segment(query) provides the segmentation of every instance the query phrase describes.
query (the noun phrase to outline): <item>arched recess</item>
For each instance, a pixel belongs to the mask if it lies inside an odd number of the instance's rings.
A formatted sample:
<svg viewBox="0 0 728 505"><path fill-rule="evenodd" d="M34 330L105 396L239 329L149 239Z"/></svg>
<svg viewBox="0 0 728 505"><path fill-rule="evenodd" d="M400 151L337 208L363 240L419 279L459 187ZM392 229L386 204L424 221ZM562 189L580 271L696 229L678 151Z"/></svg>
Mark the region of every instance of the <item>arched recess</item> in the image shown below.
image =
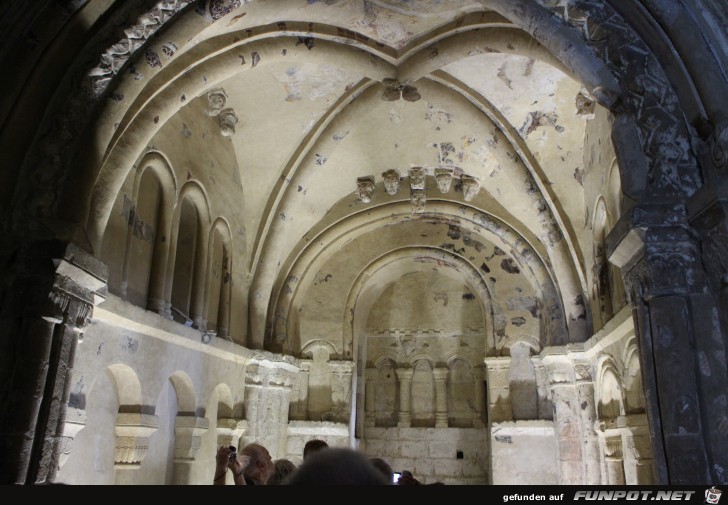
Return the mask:
<svg viewBox="0 0 728 505"><path fill-rule="evenodd" d="M600 420L614 420L619 416L625 415L624 400L624 390L618 369L612 357L602 356L597 364L598 370L598 385L596 398L597 408L597 415Z"/></svg>
<svg viewBox="0 0 728 505"><path fill-rule="evenodd" d="M640 414L645 412L645 408L646 404L643 385L640 355L636 336L633 335L627 339L627 343L623 357L624 370L623 377L624 386L625 408L626 415Z"/></svg>
<svg viewBox="0 0 728 505"><path fill-rule="evenodd" d="M181 322L201 328L203 324L202 302L204 294L205 265L207 254L207 239L210 223L208 198L202 186L197 181L188 181L181 189L173 219L165 292L165 300L170 304L171 316L180 318Z"/></svg>
<svg viewBox="0 0 728 505"><path fill-rule="evenodd" d="M431 358L425 354L415 354L409 359L413 372L410 387L410 405L411 427L435 427L436 402L435 381L433 371L436 365Z"/></svg>
<svg viewBox="0 0 728 505"><path fill-rule="evenodd" d="M622 191L619 167L616 159L611 164L609 171L607 182L607 195L606 199L607 207L607 219L606 226L607 234L611 231L619 220L625 210L625 197ZM610 282L612 298L612 304L615 315L627 302L625 285L619 268L609 261L610 275Z"/></svg>
<svg viewBox="0 0 728 505"><path fill-rule="evenodd" d="M446 360L448 369L447 388L448 412L448 427L473 428L473 422L479 414L475 409L477 404L476 395L482 393L482 385L474 383L477 375L473 373L473 367L470 359L466 355L456 354Z"/></svg>
<svg viewBox="0 0 728 505"><path fill-rule="evenodd" d="M107 372L113 380L119 402L119 413L142 413L142 393L140 381L136 373L131 367L121 364L114 364L107 367Z"/></svg>
<svg viewBox="0 0 728 505"><path fill-rule="evenodd" d="M592 232L593 240L593 263L592 267L593 285L592 299L595 306L593 313L595 329L603 327L605 323L611 319L614 314L613 300L611 286L611 264L607 261L606 252L606 242L608 215L604 199L600 196L597 200L593 214Z"/></svg>
<svg viewBox="0 0 728 505"><path fill-rule="evenodd" d="M374 367L376 371L376 375L374 387L366 389L368 391L373 390L374 400L373 399L374 409L370 414L374 416L374 425L380 427L393 427L397 426L398 416L399 394L400 391L396 372L397 368L397 360L395 354L378 357L374 363ZM361 408L358 408L358 415L362 416L363 412ZM368 399L366 399L361 405L365 405Z"/></svg>
<svg viewBox="0 0 728 505"><path fill-rule="evenodd" d="M213 224L208 239L209 247L204 299L204 313L206 314L207 330L215 331L220 338L228 336L230 318L232 255L232 236L229 223L224 217L218 217Z"/></svg>
<svg viewBox="0 0 728 505"><path fill-rule="evenodd" d="M188 374L182 371L177 371L170 376L170 382L172 383L177 398L178 416L192 416L196 415L196 411L197 397L194 384Z"/></svg>
<svg viewBox="0 0 728 505"><path fill-rule="evenodd" d="M353 359L357 359L360 351L366 347L360 340L361 336L366 334L366 326L372 307L387 287L406 274L431 270L433 261L446 268L440 269L441 274L463 284L477 294L477 302L481 303L482 320L478 327L470 330L481 330L483 334L483 349L491 349L494 354L496 348L492 299L486 283L475 268L465 260L449 252L432 248L413 247L394 250L372 261L359 275L348 294L343 321L343 349L353 349ZM371 359L366 356L367 362Z"/></svg>
<svg viewBox="0 0 728 505"><path fill-rule="evenodd" d="M121 272L120 284L116 286L111 285L112 293L118 291L122 298L138 306L161 313L163 309L164 283L168 253L171 219L177 191L177 181L169 162L164 154L156 151L150 151L143 158L135 171L131 201L124 195L123 209L122 213L127 227L124 249L118 247L118 237L106 229L100 258L111 266L117 264L109 258L123 251L123 265L118 269L110 268L112 280L116 270Z"/></svg>

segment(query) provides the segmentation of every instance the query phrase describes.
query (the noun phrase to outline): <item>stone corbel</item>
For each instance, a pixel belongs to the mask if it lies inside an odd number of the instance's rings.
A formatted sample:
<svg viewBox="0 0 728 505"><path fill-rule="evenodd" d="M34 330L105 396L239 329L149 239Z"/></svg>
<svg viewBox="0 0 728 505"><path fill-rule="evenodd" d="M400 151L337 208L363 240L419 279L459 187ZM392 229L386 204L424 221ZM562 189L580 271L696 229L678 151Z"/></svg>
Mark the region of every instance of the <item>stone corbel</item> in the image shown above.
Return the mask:
<svg viewBox="0 0 728 505"><path fill-rule="evenodd" d="M474 177L463 174L461 178L463 197L465 201L471 201L477 194L480 188L478 180Z"/></svg>
<svg viewBox="0 0 728 505"><path fill-rule="evenodd" d="M425 190L425 185L426 173L424 168L420 167L413 167L408 170L409 180L411 190Z"/></svg>
<svg viewBox="0 0 728 505"><path fill-rule="evenodd" d="M382 173L382 175L384 182L384 186L386 193L392 196L398 193L400 188L400 173L396 170L392 169Z"/></svg>
<svg viewBox="0 0 728 505"><path fill-rule="evenodd" d="M115 432L116 436L115 449L115 466L134 467L140 466L148 450L150 436L155 433L159 426L159 419L157 416L137 413L117 413Z"/></svg>
<svg viewBox="0 0 728 505"><path fill-rule="evenodd" d="M175 460L194 460L200 447L202 435L207 431L210 421L206 418L189 415L177 415L175 423L175 441L174 456Z"/></svg>
<svg viewBox="0 0 728 505"><path fill-rule="evenodd" d="M581 89L577 94L575 100L576 114L586 119L593 119L595 116L595 98L585 89Z"/></svg>
<svg viewBox="0 0 728 505"><path fill-rule="evenodd" d="M358 197L361 202L366 203L370 203L374 192L375 185L374 180L370 177L361 177L357 179L357 187L356 192Z"/></svg>
<svg viewBox="0 0 728 505"><path fill-rule="evenodd" d="M68 407L66 411L66 416L63 429L61 443L61 447L58 466L59 470L65 464L72 451L73 442L77 434L86 426L87 418L87 414L85 410Z"/></svg>
<svg viewBox="0 0 728 505"><path fill-rule="evenodd" d="M223 88L216 88L209 91L207 95L208 101L208 110L207 112L209 116L216 116L220 114L224 107L226 103L227 98L227 94Z"/></svg>
<svg viewBox="0 0 728 505"><path fill-rule="evenodd" d="M237 115L232 108L228 108L220 111L218 116L218 120L222 135L227 137L231 137L235 133L235 129L237 124L239 120Z"/></svg>
<svg viewBox="0 0 728 505"><path fill-rule="evenodd" d="M441 193L445 193L449 192L451 185L453 173L453 169L445 168L435 168L435 176L436 182L438 189Z"/></svg>
<svg viewBox="0 0 728 505"><path fill-rule="evenodd" d="M228 446L232 445L237 446L237 442L245 433L248 427L248 420L239 420L231 418L219 418L217 421L217 446Z"/></svg>

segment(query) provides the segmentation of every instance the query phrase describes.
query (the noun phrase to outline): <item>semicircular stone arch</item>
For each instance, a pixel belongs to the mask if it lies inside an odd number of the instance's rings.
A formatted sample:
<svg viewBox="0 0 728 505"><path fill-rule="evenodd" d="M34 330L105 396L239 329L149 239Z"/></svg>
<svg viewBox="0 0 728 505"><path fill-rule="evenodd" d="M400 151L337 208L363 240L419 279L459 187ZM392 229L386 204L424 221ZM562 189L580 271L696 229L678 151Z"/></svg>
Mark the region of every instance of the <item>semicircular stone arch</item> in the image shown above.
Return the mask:
<svg viewBox="0 0 728 505"><path fill-rule="evenodd" d="M401 362L407 346L402 340L408 330L430 338L445 334L444 329L451 334L464 333L481 336L481 353L496 346L492 302L487 286L475 268L466 261L451 253L431 248L412 248L408 247L391 251L369 264L360 274L349 291L344 312L346 314L343 326L343 349L352 349L354 360L358 355L362 336L370 339L375 336L381 336L388 340L394 338L397 342L397 354ZM469 328L458 325L449 328L424 326L388 324L374 313L382 308L382 295L400 281L404 276L419 273L430 273L436 264L440 275L459 285L466 287L467 303L477 304L477 318L471 319L472 323ZM437 305L445 303L450 296L445 293L431 293ZM367 343L367 355L371 348ZM386 347L375 352L384 352Z"/></svg>
<svg viewBox="0 0 728 505"><path fill-rule="evenodd" d="M545 307L560 311L560 303L549 271L529 244L508 226L486 214L475 211L471 219L462 207L446 202L432 202L433 209L453 217L444 220L440 217L424 215L417 219L432 219L431 224L442 227L442 234L432 233L430 237L418 237L419 244L449 250L465 257L483 272L483 276L489 281L511 275L526 275L529 280L519 289L539 293L533 301L540 299L543 306L534 305L528 308L532 316L539 317ZM289 314L298 314L297 299L314 285L334 286L330 279L322 269L340 248L354 243L357 236L367 237L359 243L368 245L361 266L349 268L350 284L343 281L341 285L347 287L339 298L348 296L348 288L370 260L366 257L377 257L394 248L410 246L403 232L411 219L411 213L407 203L396 203L372 209L353 218L361 222L356 226L346 226L330 230L310 242L311 246L298 257L295 264L281 275L275 308L271 307L271 328L280 334L270 333L266 340L272 344L277 337L279 345L286 341L292 324L288 322ZM555 311L552 318L543 325L541 337L554 342L567 337L564 318L559 318ZM364 235L377 230L385 220L390 224L377 233L381 242L381 249L378 253L372 246L373 235ZM528 296L524 294L520 302L512 302L524 309ZM443 240L452 241L452 236L457 238L452 245L443 247ZM393 223L398 223L404 227L394 232ZM453 235L453 225L458 229L457 234ZM487 266L495 258L495 265ZM335 298L330 303L337 303Z"/></svg>

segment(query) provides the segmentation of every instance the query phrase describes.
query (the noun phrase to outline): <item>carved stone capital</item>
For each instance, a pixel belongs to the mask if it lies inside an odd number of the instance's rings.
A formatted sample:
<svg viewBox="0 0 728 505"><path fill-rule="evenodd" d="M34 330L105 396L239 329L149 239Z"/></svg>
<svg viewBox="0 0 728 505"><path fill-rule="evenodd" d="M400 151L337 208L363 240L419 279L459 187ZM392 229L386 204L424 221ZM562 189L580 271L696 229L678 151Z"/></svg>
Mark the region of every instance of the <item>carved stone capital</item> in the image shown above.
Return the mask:
<svg viewBox="0 0 728 505"><path fill-rule="evenodd" d="M117 417L115 431L116 436L115 449L115 465L137 466L140 465L147 453L151 435L155 433L159 426L159 417L145 414L123 413L118 413Z"/></svg>
<svg viewBox="0 0 728 505"><path fill-rule="evenodd" d="M397 378L401 381L411 381L411 380L413 376L414 370L410 368L397 368L396 371Z"/></svg>
<svg viewBox="0 0 728 505"><path fill-rule="evenodd" d="M623 456L622 451L622 441L621 437L608 437L604 439L604 445L605 457L613 459L622 459Z"/></svg>
<svg viewBox="0 0 728 505"><path fill-rule="evenodd" d="M449 371L447 368L441 368L439 367L432 370L434 379L437 382L445 382L447 379Z"/></svg>

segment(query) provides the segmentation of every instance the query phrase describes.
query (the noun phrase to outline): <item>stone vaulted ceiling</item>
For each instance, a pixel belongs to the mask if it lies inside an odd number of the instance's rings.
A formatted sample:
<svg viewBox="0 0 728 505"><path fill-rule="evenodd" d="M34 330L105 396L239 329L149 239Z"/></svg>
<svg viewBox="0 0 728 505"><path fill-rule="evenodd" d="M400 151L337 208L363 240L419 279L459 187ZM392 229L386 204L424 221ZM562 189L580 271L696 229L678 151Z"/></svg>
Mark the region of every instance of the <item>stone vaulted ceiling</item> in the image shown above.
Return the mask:
<svg viewBox="0 0 728 505"><path fill-rule="evenodd" d="M493 340L487 346L495 354L507 339L536 339L542 346L586 338L586 273L581 251L592 241L582 188L585 127L595 113L592 95L541 44L482 1L356 1L212 2L188 12L153 41L140 60L131 62L113 89L96 126L97 151L89 155L88 164L100 167L91 200L88 227L92 247L99 249L112 204L131 167L157 146L225 152L226 163L209 163L209 185L216 186L216 170L231 175L244 195L231 203L233 235L243 242L249 286L249 338L252 344L297 353L304 344L300 334L304 327L309 338L339 333L345 320L344 338L333 343L342 357L352 357L351 315L368 290L379 293L392 281L427 267L457 278L476 293L487 314L482 322ZM113 46L91 76L102 89L114 54ZM212 138L210 127L222 129L223 138Z"/></svg>

